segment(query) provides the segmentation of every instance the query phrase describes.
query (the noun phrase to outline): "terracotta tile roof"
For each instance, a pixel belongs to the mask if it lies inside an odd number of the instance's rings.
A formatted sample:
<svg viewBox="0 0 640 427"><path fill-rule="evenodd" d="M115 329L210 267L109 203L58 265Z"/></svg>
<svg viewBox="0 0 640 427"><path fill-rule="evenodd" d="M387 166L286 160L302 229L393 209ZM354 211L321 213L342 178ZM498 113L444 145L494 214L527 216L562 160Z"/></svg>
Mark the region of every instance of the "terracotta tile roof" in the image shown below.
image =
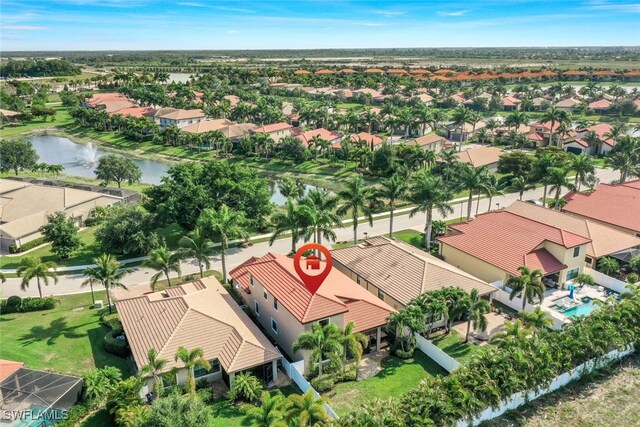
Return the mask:
<svg viewBox="0 0 640 427"><path fill-rule="evenodd" d="M635 70L631 71L624 73L625 76L632 77L636 77L640 76L640 70Z"/></svg>
<svg viewBox="0 0 640 427"><path fill-rule="evenodd" d="M4 109L0 109L0 115L9 118L17 116L21 114L20 112L13 111Z"/></svg>
<svg viewBox="0 0 640 427"><path fill-rule="evenodd" d="M596 71L592 73L592 75L597 76L616 76L617 74L617 73L610 70L604 70L602 71Z"/></svg>
<svg viewBox="0 0 640 427"><path fill-rule="evenodd" d="M428 134L409 141L405 144L410 145L418 145L422 147L428 146L434 144L438 142L442 142L443 144L447 145L447 143L451 144L451 142L446 138L436 134Z"/></svg>
<svg viewBox="0 0 640 427"><path fill-rule="evenodd" d="M601 123L593 125L581 129L577 129L578 134L585 134L585 136L587 132L594 132L602 142L608 145L613 147L616 143L616 139L607 138L605 135L609 133L612 129L612 125L608 123Z"/></svg>
<svg viewBox="0 0 640 427"><path fill-rule="evenodd" d="M318 134L324 140L332 142L341 138L343 136L338 132L332 131L322 128L317 129L302 133L296 135L296 138L300 139L307 148L309 145L309 141Z"/></svg>
<svg viewBox="0 0 640 427"><path fill-rule="evenodd" d="M377 68L371 68L365 70L364 73L373 74L383 74L384 72L384 70Z"/></svg>
<svg viewBox="0 0 640 427"><path fill-rule="evenodd" d="M438 238L441 242L497 267L513 275L519 275L517 267L522 265L533 266L537 268L544 267L545 274L552 273L559 264L550 261L551 255L544 252L548 251L540 246L547 241L562 246L568 249L577 246L589 243L589 239L567 231L505 211L496 211L479 215L474 219L463 223L451 225L452 234Z"/></svg>
<svg viewBox="0 0 640 427"><path fill-rule="evenodd" d="M84 101L87 105L93 107L108 102L125 101L129 100L123 95L119 93L96 93L89 98Z"/></svg>
<svg viewBox="0 0 640 427"><path fill-rule="evenodd" d="M317 71L316 70L315 74L325 75L334 74L334 71L327 69L322 69Z"/></svg>
<svg viewBox="0 0 640 427"><path fill-rule="evenodd" d="M503 98L502 97L502 102L503 106L515 106L521 103L522 101L519 99L515 97L511 96L507 96Z"/></svg>
<svg viewBox="0 0 640 427"><path fill-rule="evenodd" d="M575 107L575 106L580 104L580 101L573 98L567 98L569 99L562 100L556 103L556 106L560 108L570 108Z"/></svg>
<svg viewBox="0 0 640 427"><path fill-rule="evenodd" d="M130 108L125 108L114 111L108 113L111 115L121 115L125 117L140 117L147 116L151 113L155 111L155 109L151 107L132 107Z"/></svg>
<svg viewBox="0 0 640 427"><path fill-rule="evenodd" d="M609 101L605 99L600 99L602 100L595 101L588 104L589 109L600 109L609 108L612 103Z"/></svg>
<svg viewBox="0 0 640 427"><path fill-rule="evenodd" d="M532 141L542 141L544 140L544 136L541 133L537 132L532 132L534 133L529 133L527 136L528 139Z"/></svg>
<svg viewBox="0 0 640 427"><path fill-rule="evenodd" d="M209 119L211 120L206 120L186 126L181 130L184 132L200 134L202 133L209 132L222 129L236 123L227 119Z"/></svg>
<svg viewBox="0 0 640 427"><path fill-rule="evenodd" d="M399 74L399 75L408 73L407 72L407 71L403 69L391 69L387 70L387 73L395 74Z"/></svg>
<svg viewBox="0 0 640 427"><path fill-rule="evenodd" d="M563 197L569 202L563 209L564 211L613 225L632 230L636 232L640 232L640 211L640 179L622 184L613 185L609 184L599 184L591 194L583 193L575 193L571 192Z"/></svg>
<svg viewBox="0 0 640 427"><path fill-rule="evenodd" d="M19 362L0 359L0 382L7 378L24 366L24 362Z"/></svg>
<svg viewBox="0 0 640 427"><path fill-rule="evenodd" d="M483 295L493 292L495 288L483 281L423 251L399 241L380 236L368 239L364 244L332 251L333 258L380 289L392 298L404 305L408 304L412 299L425 292L439 289L449 286L458 286L465 290L470 291L475 288Z"/></svg>
<svg viewBox="0 0 640 427"><path fill-rule="evenodd" d="M339 73L350 74L356 73L356 71L352 69L348 68L346 68L338 71Z"/></svg>
<svg viewBox="0 0 640 427"><path fill-rule="evenodd" d="M205 117L205 113L200 109L192 109L188 110L182 109L175 109L171 108L165 110L173 110L171 111L163 112L155 117L173 120L183 120L193 118L198 118Z"/></svg>
<svg viewBox="0 0 640 427"><path fill-rule="evenodd" d="M372 144L376 146L384 142L384 139L378 136L370 134L371 133L365 132L361 132L357 134L351 135L350 140L353 141L363 140L370 144Z"/></svg>
<svg viewBox="0 0 640 427"><path fill-rule="evenodd" d="M302 75L311 74L311 72L307 70L305 70L299 69L301 70L296 70L294 73L294 75Z"/></svg>
<svg viewBox="0 0 640 427"><path fill-rule="evenodd" d="M439 69L435 71L434 74L443 76L449 74L456 74L456 72L452 70L446 69Z"/></svg>
<svg viewBox="0 0 640 427"><path fill-rule="evenodd" d="M555 226L592 240L587 246L587 255L597 258L637 246L640 246L640 238L594 221L574 216L521 201L517 201L506 208L507 211L551 226Z"/></svg>
<svg viewBox="0 0 640 427"><path fill-rule="evenodd" d="M261 126L256 128L251 131L254 133L272 133L284 130L293 128L293 126L288 123L284 122L280 122L282 123L278 123Z"/></svg>
<svg viewBox="0 0 640 427"><path fill-rule="evenodd" d="M456 155L459 161L464 163L468 163L476 167L490 165L498 162L500 156L504 151L496 147L491 147L483 146L459 152Z"/></svg>
<svg viewBox="0 0 640 427"><path fill-rule="evenodd" d="M431 71L424 69L413 69L409 71L412 74L424 75L425 74L431 74Z"/></svg>
<svg viewBox="0 0 640 427"><path fill-rule="evenodd" d="M385 303L373 295L335 268L333 268L317 292L313 296L300 280L293 266L293 259L280 255L269 253L261 258L252 258L229 272L233 279L239 283L245 291L250 291L250 277L252 276L278 300L280 305L290 312L299 322L303 324L339 314L344 312L345 322L352 319L356 324L356 331L362 331L384 325L389 314L394 310ZM353 306L355 311L350 312Z"/></svg>
<svg viewBox="0 0 640 427"><path fill-rule="evenodd" d="M544 274L550 274L558 272L567 267L552 255L547 249L541 248L524 255L524 261L523 265L527 266L530 270L538 269L544 272Z"/></svg>
<svg viewBox="0 0 640 427"><path fill-rule="evenodd" d="M183 367L182 362L176 362L174 357L178 347L183 346L189 349L202 348L206 360L218 359L226 372L234 372L263 364L281 357L275 348L215 278L210 277L170 288L165 291L117 301L116 305L136 364L139 368L147 363L147 353L150 348L155 348L158 352L158 357L167 360L164 372Z"/></svg>

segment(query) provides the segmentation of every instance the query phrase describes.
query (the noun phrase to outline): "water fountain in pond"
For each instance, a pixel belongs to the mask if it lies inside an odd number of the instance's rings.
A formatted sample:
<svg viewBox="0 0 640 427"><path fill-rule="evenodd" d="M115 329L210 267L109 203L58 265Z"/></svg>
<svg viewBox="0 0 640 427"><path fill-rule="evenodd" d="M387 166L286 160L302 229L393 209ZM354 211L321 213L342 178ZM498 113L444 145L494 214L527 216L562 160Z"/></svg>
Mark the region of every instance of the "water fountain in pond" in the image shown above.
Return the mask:
<svg viewBox="0 0 640 427"><path fill-rule="evenodd" d="M81 161L85 168L90 168L94 166L98 159L98 150L91 142L80 149L77 159Z"/></svg>

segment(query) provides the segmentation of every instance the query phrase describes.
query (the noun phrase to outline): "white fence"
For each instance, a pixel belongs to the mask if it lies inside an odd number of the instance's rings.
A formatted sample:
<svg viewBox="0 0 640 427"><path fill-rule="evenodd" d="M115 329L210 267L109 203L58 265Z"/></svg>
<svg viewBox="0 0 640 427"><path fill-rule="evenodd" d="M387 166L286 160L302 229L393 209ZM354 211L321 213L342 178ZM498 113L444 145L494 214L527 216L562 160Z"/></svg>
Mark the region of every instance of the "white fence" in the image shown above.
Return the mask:
<svg viewBox="0 0 640 427"><path fill-rule="evenodd" d="M517 296L510 300L510 293L502 289L498 289L493 295L494 299L511 308L518 311L518 312L522 310L522 299ZM553 322L552 329L561 329L564 325L566 319L564 318L554 316L552 312L546 309L547 315ZM525 303L525 311L530 312L535 310L536 306L528 303Z"/></svg>
<svg viewBox="0 0 640 427"><path fill-rule="evenodd" d="M620 293L629 292L625 282L614 278L602 273L588 267L584 267L583 272L593 277L594 281L599 285L606 287L616 292Z"/></svg>
<svg viewBox="0 0 640 427"><path fill-rule="evenodd" d="M428 356L449 373L459 368L461 364L455 360L442 350L435 345L430 341L418 334L415 334L418 349Z"/></svg>
<svg viewBox="0 0 640 427"><path fill-rule="evenodd" d="M316 398L320 398L319 394L306 379L303 375L304 369L304 360L291 363L288 362L285 357L281 357L281 362L284 369L287 374L291 379L300 389L304 393L311 389ZM337 418L336 414L328 404L324 405L327 414L332 418Z"/></svg>
<svg viewBox="0 0 640 427"><path fill-rule="evenodd" d="M621 358L631 353L635 350L631 348L623 351L614 350L601 358L593 359L583 364L578 366L571 371L560 375L552 380L548 387L538 391L534 390L526 392L519 392L514 394L504 402L497 408L487 408L477 417L472 420L462 420L458 422L457 427L476 426L485 421L491 420L503 414L507 411L515 409L522 405L543 395L554 391L579 378L595 369L603 366L610 362Z"/></svg>

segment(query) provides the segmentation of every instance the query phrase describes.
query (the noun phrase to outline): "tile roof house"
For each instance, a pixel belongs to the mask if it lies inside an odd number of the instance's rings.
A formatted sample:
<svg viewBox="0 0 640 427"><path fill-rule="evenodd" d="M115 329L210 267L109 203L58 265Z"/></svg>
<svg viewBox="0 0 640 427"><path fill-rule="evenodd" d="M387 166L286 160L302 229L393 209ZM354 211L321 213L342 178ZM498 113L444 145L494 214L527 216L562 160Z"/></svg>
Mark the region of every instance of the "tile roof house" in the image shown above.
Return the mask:
<svg viewBox="0 0 640 427"><path fill-rule="evenodd" d="M268 134L277 144L282 139L287 136L291 136L291 132L293 127L290 123L283 122L260 126L250 130L252 134L261 133Z"/></svg>
<svg viewBox="0 0 640 427"><path fill-rule="evenodd" d="M404 242L380 236L367 239L364 243L351 247L333 250L332 255L335 267L374 295L383 300L395 309L400 309L407 305L412 299L426 292L450 286L457 286L468 292L475 288L483 295L489 295L497 289L466 272Z"/></svg>
<svg viewBox="0 0 640 427"><path fill-rule="evenodd" d="M211 362L212 369L208 371L201 369L196 370L196 379L204 378L210 381L222 378L231 386L236 372L251 370L259 377L269 382L277 377L277 362L282 356L216 279L208 277L153 293L117 300L116 305L137 369L147 364L147 351L152 348L156 349L159 358L167 361L162 373L167 373L177 368L177 383L182 384L186 381L187 373L180 360L175 361L175 354L180 346L189 349L202 348L205 359Z"/></svg>
<svg viewBox="0 0 640 427"><path fill-rule="evenodd" d="M595 268L598 259L631 248L640 247L640 238L598 222L592 220L571 215L521 201L517 201L506 208L507 211L551 226L555 226L592 240L586 248L585 264L590 267Z"/></svg>
<svg viewBox="0 0 640 427"><path fill-rule="evenodd" d="M490 283L506 282L510 276L519 276L518 266L526 266L532 269L541 269L546 278L557 284L562 284L573 278L583 270L586 251L591 239L554 226L543 223L503 210L478 215L475 219L450 226L451 232L447 235L439 238L441 253L445 261Z"/></svg>
<svg viewBox="0 0 640 427"><path fill-rule="evenodd" d="M97 93L84 101L82 106L90 108L106 110L108 112L118 111L119 109L135 107L136 105L129 101L127 97L119 93Z"/></svg>
<svg viewBox="0 0 640 427"><path fill-rule="evenodd" d="M12 111L13 110L0 109L0 117L8 122L15 122L21 114L20 112Z"/></svg>
<svg viewBox="0 0 640 427"><path fill-rule="evenodd" d="M563 197L569 202L563 207L563 211L575 216L590 219L636 236L640 236L640 179L619 184L599 184L592 193L575 193L571 192Z"/></svg>
<svg viewBox="0 0 640 427"><path fill-rule="evenodd" d="M574 98L568 98L557 102L555 106L559 109L560 109L564 110L568 112L572 112L575 107L579 105L581 101Z"/></svg>
<svg viewBox="0 0 640 427"><path fill-rule="evenodd" d="M340 132L332 131L322 128L317 129L301 133L295 136L297 138L302 141L305 147L309 147L311 141L314 137L318 136L324 140L329 141L332 145L340 142L343 136Z"/></svg>
<svg viewBox="0 0 640 427"><path fill-rule="evenodd" d="M465 141L472 137L475 133L486 126L486 123L483 121L479 121L474 125L469 123L465 123L462 125L451 124L446 126L448 134L448 138L453 141Z"/></svg>
<svg viewBox="0 0 640 427"><path fill-rule="evenodd" d="M215 131L236 123L230 120L226 119L208 119L183 127L182 130L184 132L200 134L207 132Z"/></svg>
<svg viewBox="0 0 640 427"><path fill-rule="evenodd" d="M148 117L152 115L155 111L155 109L151 107L132 107L130 108L125 108L114 111L109 112L109 116L120 115L126 117L137 117L135 118L144 117Z"/></svg>
<svg viewBox="0 0 640 427"><path fill-rule="evenodd" d="M177 126L179 129L205 120L207 115L200 109L193 109L189 110L170 108L162 108L157 110L154 116L155 121L164 129L169 126Z"/></svg>
<svg viewBox="0 0 640 427"><path fill-rule="evenodd" d="M612 103L612 102L606 99L602 99L590 103L588 104L588 108L592 110L597 114L604 114L608 112Z"/></svg>
<svg viewBox="0 0 640 427"><path fill-rule="evenodd" d="M571 138L565 140L563 146L565 150L576 154L585 153L595 155L600 155L605 154L615 146L616 140L607 136L613 127L608 123L600 123L583 128L577 129L571 133ZM587 138L592 131L598 138L598 142L594 143Z"/></svg>
<svg viewBox="0 0 640 427"><path fill-rule="evenodd" d="M496 147L485 146L481 146L456 153L456 156L460 162L470 164L475 167L485 166L492 170L496 170L500 156L504 151Z"/></svg>
<svg viewBox="0 0 640 427"><path fill-rule="evenodd" d="M381 329L386 323L387 316L394 310L385 303L365 290L336 268L332 269L323 283L315 294L311 294L299 278L294 268L293 259L277 254L269 253L260 258L251 258L230 272L234 284L238 289L242 299L251 309L256 319L277 343L281 350L294 360L305 359L308 363L309 351L293 352L293 344L301 333L311 330L312 324L329 322L334 323L342 330L351 320L355 323L355 330L369 336L378 349L382 335Z"/></svg>
<svg viewBox="0 0 640 427"><path fill-rule="evenodd" d="M438 153L445 149L453 148L456 145L444 137L436 134L428 134L422 136L406 142L407 145L417 145L427 150L432 150Z"/></svg>
<svg viewBox="0 0 640 427"><path fill-rule="evenodd" d="M379 136L371 134L367 132L359 132L361 133L351 135L348 139L352 142L365 142L374 150L380 147L385 140ZM332 148L337 149L341 149L341 142L337 142L332 144Z"/></svg>

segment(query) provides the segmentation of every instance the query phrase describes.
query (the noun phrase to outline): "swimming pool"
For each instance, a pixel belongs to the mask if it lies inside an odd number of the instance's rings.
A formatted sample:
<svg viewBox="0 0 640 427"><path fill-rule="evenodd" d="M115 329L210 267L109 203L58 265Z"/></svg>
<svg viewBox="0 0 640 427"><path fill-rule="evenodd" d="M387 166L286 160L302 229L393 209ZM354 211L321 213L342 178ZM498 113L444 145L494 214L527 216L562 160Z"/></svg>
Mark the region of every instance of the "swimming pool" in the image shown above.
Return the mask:
<svg viewBox="0 0 640 427"><path fill-rule="evenodd" d="M568 317L586 316L598 307L593 304L593 298L585 297L581 299L581 304L571 308L567 308L560 304L555 305L550 307L557 311ZM561 298L560 301L564 301L564 298Z"/></svg>

